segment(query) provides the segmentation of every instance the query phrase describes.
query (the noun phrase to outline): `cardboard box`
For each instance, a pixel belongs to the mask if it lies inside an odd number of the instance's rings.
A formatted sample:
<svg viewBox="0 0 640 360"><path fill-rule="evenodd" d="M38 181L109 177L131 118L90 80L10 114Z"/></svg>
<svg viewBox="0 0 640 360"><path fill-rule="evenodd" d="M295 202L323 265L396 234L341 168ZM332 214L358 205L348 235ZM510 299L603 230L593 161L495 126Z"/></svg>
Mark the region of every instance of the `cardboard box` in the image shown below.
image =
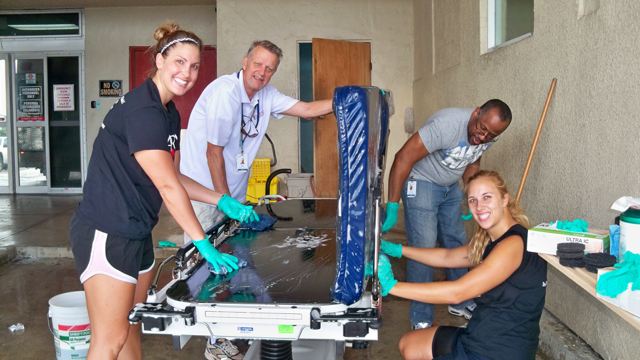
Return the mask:
<svg viewBox="0 0 640 360"><path fill-rule="evenodd" d="M548 223L543 223L528 230L527 251L532 252L556 255L557 243L573 242L585 244L585 252L608 252L610 243L608 232L589 229L587 233L567 231L555 229Z"/></svg>
<svg viewBox="0 0 640 360"><path fill-rule="evenodd" d="M596 294L598 298L610 303L636 316L640 316L640 291L636 290L635 292L631 290L632 283L629 283L627 290L619 294L617 297L613 298L599 294ZM602 268L604 269L598 269L597 277L598 275L598 281L600 280L600 276L605 273L614 270L614 268Z"/></svg>

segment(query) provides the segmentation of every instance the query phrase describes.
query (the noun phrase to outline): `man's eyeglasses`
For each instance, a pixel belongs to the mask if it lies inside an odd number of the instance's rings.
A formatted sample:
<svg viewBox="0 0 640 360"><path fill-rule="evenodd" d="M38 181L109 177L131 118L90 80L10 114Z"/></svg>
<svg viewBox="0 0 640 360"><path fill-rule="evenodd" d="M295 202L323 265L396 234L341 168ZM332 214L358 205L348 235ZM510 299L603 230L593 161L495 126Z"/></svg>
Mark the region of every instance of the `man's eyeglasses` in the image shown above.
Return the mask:
<svg viewBox="0 0 640 360"><path fill-rule="evenodd" d="M253 117L255 113L259 103L256 103L252 110L251 114L247 118L247 116L242 115L241 124L241 132L244 136L242 140L246 139L246 137L253 138L257 136L259 132L257 128L258 120L253 121ZM247 121L244 121L246 117Z"/></svg>
<svg viewBox="0 0 640 360"><path fill-rule="evenodd" d="M490 142L494 142L498 140L499 135L496 135L488 131L484 126L480 124L479 118L477 118L476 121L476 130L478 130L481 134L483 138Z"/></svg>

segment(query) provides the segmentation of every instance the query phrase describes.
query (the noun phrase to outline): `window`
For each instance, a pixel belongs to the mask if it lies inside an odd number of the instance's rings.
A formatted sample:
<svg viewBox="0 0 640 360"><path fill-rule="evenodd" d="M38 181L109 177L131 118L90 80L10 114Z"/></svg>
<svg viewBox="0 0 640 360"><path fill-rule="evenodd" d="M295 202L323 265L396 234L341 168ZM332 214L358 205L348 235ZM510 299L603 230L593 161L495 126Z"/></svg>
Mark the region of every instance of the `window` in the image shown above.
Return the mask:
<svg viewBox="0 0 640 360"><path fill-rule="evenodd" d="M32 12L23 12L19 13L15 12L0 13L0 36L17 37L40 36L77 36L81 35L81 15L80 11L71 11L47 12L36 11Z"/></svg>
<svg viewBox="0 0 640 360"><path fill-rule="evenodd" d="M489 49L510 41L533 33L534 13L534 0L488 0L487 5L487 46Z"/></svg>

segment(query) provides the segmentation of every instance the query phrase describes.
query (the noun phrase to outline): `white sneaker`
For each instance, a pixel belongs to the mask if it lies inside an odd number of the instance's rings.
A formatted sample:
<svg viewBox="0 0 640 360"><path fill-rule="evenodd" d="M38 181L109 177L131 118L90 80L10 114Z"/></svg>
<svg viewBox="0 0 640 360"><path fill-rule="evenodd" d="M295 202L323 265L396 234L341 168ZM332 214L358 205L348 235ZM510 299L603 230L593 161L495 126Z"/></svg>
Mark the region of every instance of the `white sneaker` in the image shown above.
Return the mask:
<svg viewBox="0 0 640 360"><path fill-rule="evenodd" d="M236 346L229 341L225 339L218 339L215 344L211 345L209 341L207 341L205 352L204 354L206 359L211 360L240 360L244 359L244 355L240 353Z"/></svg>
<svg viewBox="0 0 640 360"><path fill-rule="evenodd" d="M448 307L448 312L452 315L463 317L468 320L472 319L473 313L473 309L475 309L475 304L472 306L466 307L461 309L457 309L453 308L450 304Z"/></svg>
<svg viewBox="0 0 640 360"><path fill-rule="evenodd" d="M428 328L432 326L432 324L428 322L420 322L422 323L413 324L412 326L412 330L423 329L424 329Z"/></svg>

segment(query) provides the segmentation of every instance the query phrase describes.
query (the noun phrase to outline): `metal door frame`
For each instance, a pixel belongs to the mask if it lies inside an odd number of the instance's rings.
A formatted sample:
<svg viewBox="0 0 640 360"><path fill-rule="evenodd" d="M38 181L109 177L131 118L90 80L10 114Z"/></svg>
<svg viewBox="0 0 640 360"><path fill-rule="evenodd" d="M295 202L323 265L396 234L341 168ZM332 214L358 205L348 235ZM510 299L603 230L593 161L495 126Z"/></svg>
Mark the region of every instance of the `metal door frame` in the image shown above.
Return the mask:
<svg viewBox="0 0 640 360"><path fill-rule="evenodd" d="M65 194L74 193L81 194L86 176L87 153L86 128L85 90L85 74L84 51L67 51L63 52L45 52L45 61L50 57L65 57L78 56L79 76L78 85L79 87L78 92L79 96L78 103L80 120L79 118L80 141L81 175L81 187L77 188L51 188L50 183L50 177L48 177L49 184L48 189L48 193L53 194ZM47 149L47 156L49 156L49 149ZM49 162L49 157L46 161Z"/></svg>
<svg viewBox="0 0 640 360"><path fill-rule="evenodd" d="M13 143L12 141L13 137L12 133L13 125L12 118L13 120L12 111L13 108L12 103L12 81L11 62L9 54L4 53L0 53L0 60L5 60L5 87L4 91L6 100L6 116L5 121L0 123L0 127L7 128L7 166L8 186L0 186L0 194L12 194L14 185L13 178Z"/></svg>
<svg viewBox="0 0 640 360"><path fill-rule="evenodd" d="M12 150L13 155L13 159L16 159L14 167L14 192L17 194L40 194L47 193L50 186L50 176L49 145L48 106L48 76L46 62L46 56L44 52L31 52L27 53L12 53L10 57L11 61L11 70L12 117L16 121L13 121L12 131L14 142ZM43 66L42 103L42 108L44 121L18 122L17 109L17 96L16 92L17 80L15 74L16 69L14 69L17 61L24 59L42 60ZM44 127L44 145L45 161L47 181L46 185L32 186L21 186L18 178L20 176L18 156L18 142L17 140L19 127Z"/></svg>

